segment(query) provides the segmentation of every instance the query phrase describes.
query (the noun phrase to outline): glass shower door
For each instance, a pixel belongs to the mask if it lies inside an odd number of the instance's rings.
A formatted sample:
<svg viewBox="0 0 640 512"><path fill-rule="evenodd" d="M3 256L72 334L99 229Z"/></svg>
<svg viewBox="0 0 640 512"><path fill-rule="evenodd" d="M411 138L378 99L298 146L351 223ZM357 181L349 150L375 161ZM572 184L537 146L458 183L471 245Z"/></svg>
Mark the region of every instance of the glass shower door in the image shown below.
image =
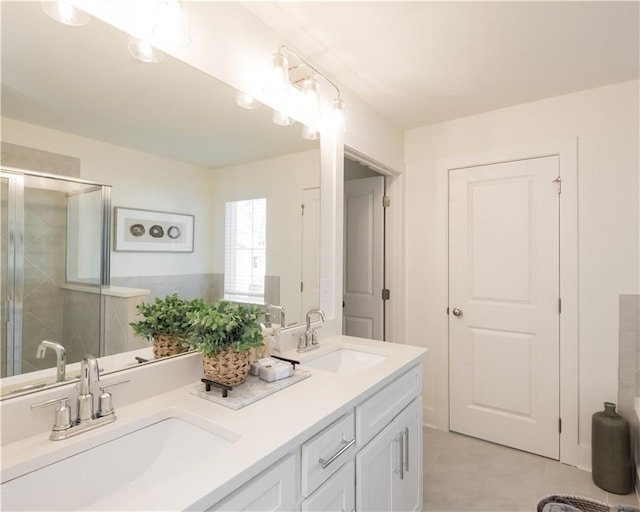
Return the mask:
<svg viewBox="0 0 640 512"><path fill-rule="evenodd" d="M103 199L103 187L60 177L5 171L0 173L0 194L3 202L0 211L0 238L2 245L2 263L0 275L0 291L3 305L1 326L2 376L12 376L54 367L57 360L53 351L38 352L38 347L44 339L64 345L67 363L79 362L85 354L101 355L102 335L102 309L101 286L103 282L104 247L107 241L103 235L103 227L106 221Z"/></svg>

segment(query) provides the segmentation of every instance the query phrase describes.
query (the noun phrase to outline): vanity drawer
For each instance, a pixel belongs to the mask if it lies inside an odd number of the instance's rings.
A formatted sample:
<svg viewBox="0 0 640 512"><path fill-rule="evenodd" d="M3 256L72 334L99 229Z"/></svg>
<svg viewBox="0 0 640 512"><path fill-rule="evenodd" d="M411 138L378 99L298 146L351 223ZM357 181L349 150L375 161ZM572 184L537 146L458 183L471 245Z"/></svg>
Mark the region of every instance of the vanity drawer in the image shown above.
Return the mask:
<svg viewBox="0 0 640 512"><path fill-rule="evenodd" d="M417 396L421 393L422 388L421 377L421 366L417 365L388 385L383 389L356 407L356 436L358 448L364 446L372 439L407 405Z"/></svg>
<svg viewBox="0 0 640 512"><path fill-rule="evenodd" d="M353 411L338 420L310 439L302 445L301 470L301 484L303 496L307 497L341 467L343 463L352 458L355 453L355 421Z"/></svg>

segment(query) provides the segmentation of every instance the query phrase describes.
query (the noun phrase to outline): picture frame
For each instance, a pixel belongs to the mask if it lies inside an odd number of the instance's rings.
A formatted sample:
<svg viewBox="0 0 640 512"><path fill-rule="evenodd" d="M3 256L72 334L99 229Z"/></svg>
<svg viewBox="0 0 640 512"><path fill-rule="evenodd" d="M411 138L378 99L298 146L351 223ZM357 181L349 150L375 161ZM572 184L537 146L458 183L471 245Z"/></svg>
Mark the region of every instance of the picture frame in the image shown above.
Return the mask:
<svg viewBox="0 0 640 512"><path fill-rule="evenodd" d="M114 207L114 250L121 252L194 252L194 216L189 214L175 213L123 207Z"/></svg>

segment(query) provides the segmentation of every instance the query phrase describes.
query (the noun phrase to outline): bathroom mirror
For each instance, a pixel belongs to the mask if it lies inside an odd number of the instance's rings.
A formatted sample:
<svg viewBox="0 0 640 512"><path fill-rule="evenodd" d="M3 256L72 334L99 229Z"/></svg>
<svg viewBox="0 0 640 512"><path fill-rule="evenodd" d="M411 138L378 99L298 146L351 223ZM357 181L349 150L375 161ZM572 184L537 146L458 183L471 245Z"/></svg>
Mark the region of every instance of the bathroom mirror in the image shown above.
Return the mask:
<svg viewBox="0 0 640 512"><path fill-rule="evenodd" d="M203 297L211 301L225 298L283 305L288 325L302 321L304 311L318 304L318 266L320 157L319 142L302 139L300 124L286 127L273 125L271 109L244 110L237 106L235 89L167 54L159 64L137 62L128 52L129 35L95 18L83 27L67 27L47 17L37 2L2 2L2 165L58 174L65 171L80 179L111 185L111 206L141 211L146 215L180 214L194 217L193 252L178 252L150 249L142 251L114 250L113 239L120 234L112 229L111 290L104 290L106 304L113 304L102 313L106 339L116 340L104 350L107 355L138 349L145 342L132 338L128 328L135 302L177 292L186 298ZM54 353L36 362L42 369L55 367Z"/></svg>

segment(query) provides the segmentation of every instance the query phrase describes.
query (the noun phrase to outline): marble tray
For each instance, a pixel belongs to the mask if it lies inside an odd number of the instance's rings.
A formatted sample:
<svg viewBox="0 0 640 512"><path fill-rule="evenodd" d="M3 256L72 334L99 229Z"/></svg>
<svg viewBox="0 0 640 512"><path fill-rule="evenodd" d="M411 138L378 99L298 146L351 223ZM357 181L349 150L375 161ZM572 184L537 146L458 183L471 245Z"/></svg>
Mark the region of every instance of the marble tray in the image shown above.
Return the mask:
<svg viewBox="0 0 640 512"><path fill-rule="evenodd" d="M311 372L304 370L296 369L293 376L273 382L268 382L261 380L258 376L249 375L244 383L235 387L229 392L227 397L222 397L222 393L220 389L212 387L210 392L205 391L205 383L200 383L190 389L189 393L209 401L237 410L285 388L301 381L311 376Z"/></svg>

